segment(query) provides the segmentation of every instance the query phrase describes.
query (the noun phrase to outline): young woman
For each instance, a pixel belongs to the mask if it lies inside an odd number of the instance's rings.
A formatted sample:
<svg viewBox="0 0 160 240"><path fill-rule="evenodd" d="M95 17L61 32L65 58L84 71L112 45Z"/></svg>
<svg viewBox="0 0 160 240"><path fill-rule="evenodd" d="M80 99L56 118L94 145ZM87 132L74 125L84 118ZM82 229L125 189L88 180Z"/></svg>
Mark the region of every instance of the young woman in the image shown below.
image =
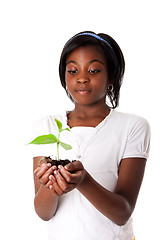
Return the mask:
<svg viewBox="0 0 160 240"><path fill-rule="evenodd" d="M61 56L59 70L61 83L68 95L74 103L74 109L71 111L65 111L63 115L48 116L39 120L36 124L35 129L35 136L50 133L56 134L57 130L56 124L54 120L56 118L61 121L64 127L69 127L71 132L62 132L62 140L72 145L72 150L61 153L61 157L67 158L75 161L65 166L53 167L49 164L38 164L40 159L45 156L53 155L54 150L56 153L56 146L48 145L36 146L34 152L34 160L35 198L34 202L36 212L43 220L48 221L49 239L82 240L130 240L134 239L131 216L134 209L142 181L147 157L149 151L150 131L149 126L146 120L135 115L118 112L114 110L118 105L119 99L119 93L122 82L125 66L123 55L117 43L109 36L105 34L96 34L92 32L81 32L71 38L65 45Z"/></svg>

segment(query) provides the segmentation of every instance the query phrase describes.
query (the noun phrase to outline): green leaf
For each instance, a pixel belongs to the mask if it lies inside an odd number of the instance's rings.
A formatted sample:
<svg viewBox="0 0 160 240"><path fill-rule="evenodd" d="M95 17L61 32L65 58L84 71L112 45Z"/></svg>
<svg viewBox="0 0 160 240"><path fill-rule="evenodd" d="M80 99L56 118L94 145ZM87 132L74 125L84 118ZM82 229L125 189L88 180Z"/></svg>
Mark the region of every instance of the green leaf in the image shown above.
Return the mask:
<svg viewBox="0 0 160 240"><path fill-rule="evenodd" d="M56 143L57 141L56 135L55 137L53 134L49 134L47 135L43 135L39 136L36 138L31 142L28 144L47 144Z"/></svg>
<svg viewBox="0 0 160 240"><path fill-rule="evenodd" d="M68 144L64 143L60 141L59 143L65 150L69 150L73 148Z"/></svg>
<svg viewBox="0 0 160 240"><path fill-rule="evenodd" d="M60 132L62 128L62 123L57 119L55 119L55 121L59 130Z"/></svg>
<svg viewBox="0 0 160 240"><path fill-rule="evenodd" d="M61 132L66 130L69 131L71 130L68 128L64 128L66 129L61 129Z"/></svg>

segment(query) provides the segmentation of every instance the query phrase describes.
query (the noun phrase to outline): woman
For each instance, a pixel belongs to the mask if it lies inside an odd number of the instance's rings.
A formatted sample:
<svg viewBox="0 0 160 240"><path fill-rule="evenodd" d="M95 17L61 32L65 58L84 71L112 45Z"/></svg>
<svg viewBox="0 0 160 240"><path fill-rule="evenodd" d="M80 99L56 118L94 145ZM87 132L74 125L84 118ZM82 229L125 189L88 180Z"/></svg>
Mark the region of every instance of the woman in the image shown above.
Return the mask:
<svg viewBox="0 0 160 240"><path fill-rule="evenodd" d="M122 113L113 110L118 106L119 98L119 93L122 82L125 66L123 55L121 50L113 38L105 34L96 34L92 32L82 32L72 37L65 45L61 56L59 69L61 82L68 95L74 103L74 109L61 115L50 116L40 119L36 124L37 134L55 133L57 129L54 120L56 118L60 120L65 127L70 127L71 133L63 133L62 138L66 141L70 142L73 148L69 151L61 154L66 158L78 160L65 166L53 167L49 164L38 164L41 158L53 154L54 146L37 146L34 155L35 197L35 209L38 215L44 220L50 220L48 224L49 230L49 239L104 240L111 240L115 239L120 240L128 240L134 239L131 216L134 209L144 174L145 166L149 151L150 131L149 126L146 120L135 115ZM106 100L110 102L106 104Z"/></svg>

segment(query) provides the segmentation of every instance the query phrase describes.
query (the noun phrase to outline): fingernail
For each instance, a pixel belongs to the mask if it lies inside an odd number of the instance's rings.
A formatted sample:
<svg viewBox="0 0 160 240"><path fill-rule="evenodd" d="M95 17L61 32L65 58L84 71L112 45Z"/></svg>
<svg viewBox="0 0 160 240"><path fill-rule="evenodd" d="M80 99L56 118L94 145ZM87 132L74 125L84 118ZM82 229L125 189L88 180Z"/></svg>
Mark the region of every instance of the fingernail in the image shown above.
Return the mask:
<svg viewBox="0 0 160 240"><path fill-rule="evenodd" d="M58 172L57 170L55 171L54 172L55 175L59 173Z"/></svg>
<svg viewBox="0 0 160 240"><path fill-rule="evenodd" d="M64 168L60 165L57 167L60 169Z"/></svg>
<svg viewBox="0 0 160 240"><path fill-rule="evenodd" d="M49 178L54 184L55 180L55 179L53 175L50 175Z"/></svg>

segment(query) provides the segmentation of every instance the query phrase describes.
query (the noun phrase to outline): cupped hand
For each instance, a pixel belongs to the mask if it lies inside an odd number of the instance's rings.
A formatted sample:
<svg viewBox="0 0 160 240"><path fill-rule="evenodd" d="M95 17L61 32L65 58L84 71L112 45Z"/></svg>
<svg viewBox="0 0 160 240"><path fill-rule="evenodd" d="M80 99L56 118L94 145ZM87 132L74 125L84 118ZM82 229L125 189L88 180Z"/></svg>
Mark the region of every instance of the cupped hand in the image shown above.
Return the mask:
<svg viewBox="0 0 160 240"><path fill-rule="evenodd" d="M35 180L36 180L41 184L45 186L46 188L50 188L49 187L52 183L52 182L49 178L50 175L54 173L53 172L58 168L55 166L51 167L51 164L49 163L44 163L40 165L38 165L40 166L36 168L34 172L34 176Z"/></svg>
<svg viewBox="0 0 160 240"><path fill-rule="evenodd" d="M57 170L54 171L54 176L52 175L49 176L49 178L52 182L52 183L49 187L52 192L56 195L59 196L72 190L79 186L80 184L83 180L86 172L81 162L79 161L75 161L73 162L68 164L64 167L60 165Z"/></svg>

